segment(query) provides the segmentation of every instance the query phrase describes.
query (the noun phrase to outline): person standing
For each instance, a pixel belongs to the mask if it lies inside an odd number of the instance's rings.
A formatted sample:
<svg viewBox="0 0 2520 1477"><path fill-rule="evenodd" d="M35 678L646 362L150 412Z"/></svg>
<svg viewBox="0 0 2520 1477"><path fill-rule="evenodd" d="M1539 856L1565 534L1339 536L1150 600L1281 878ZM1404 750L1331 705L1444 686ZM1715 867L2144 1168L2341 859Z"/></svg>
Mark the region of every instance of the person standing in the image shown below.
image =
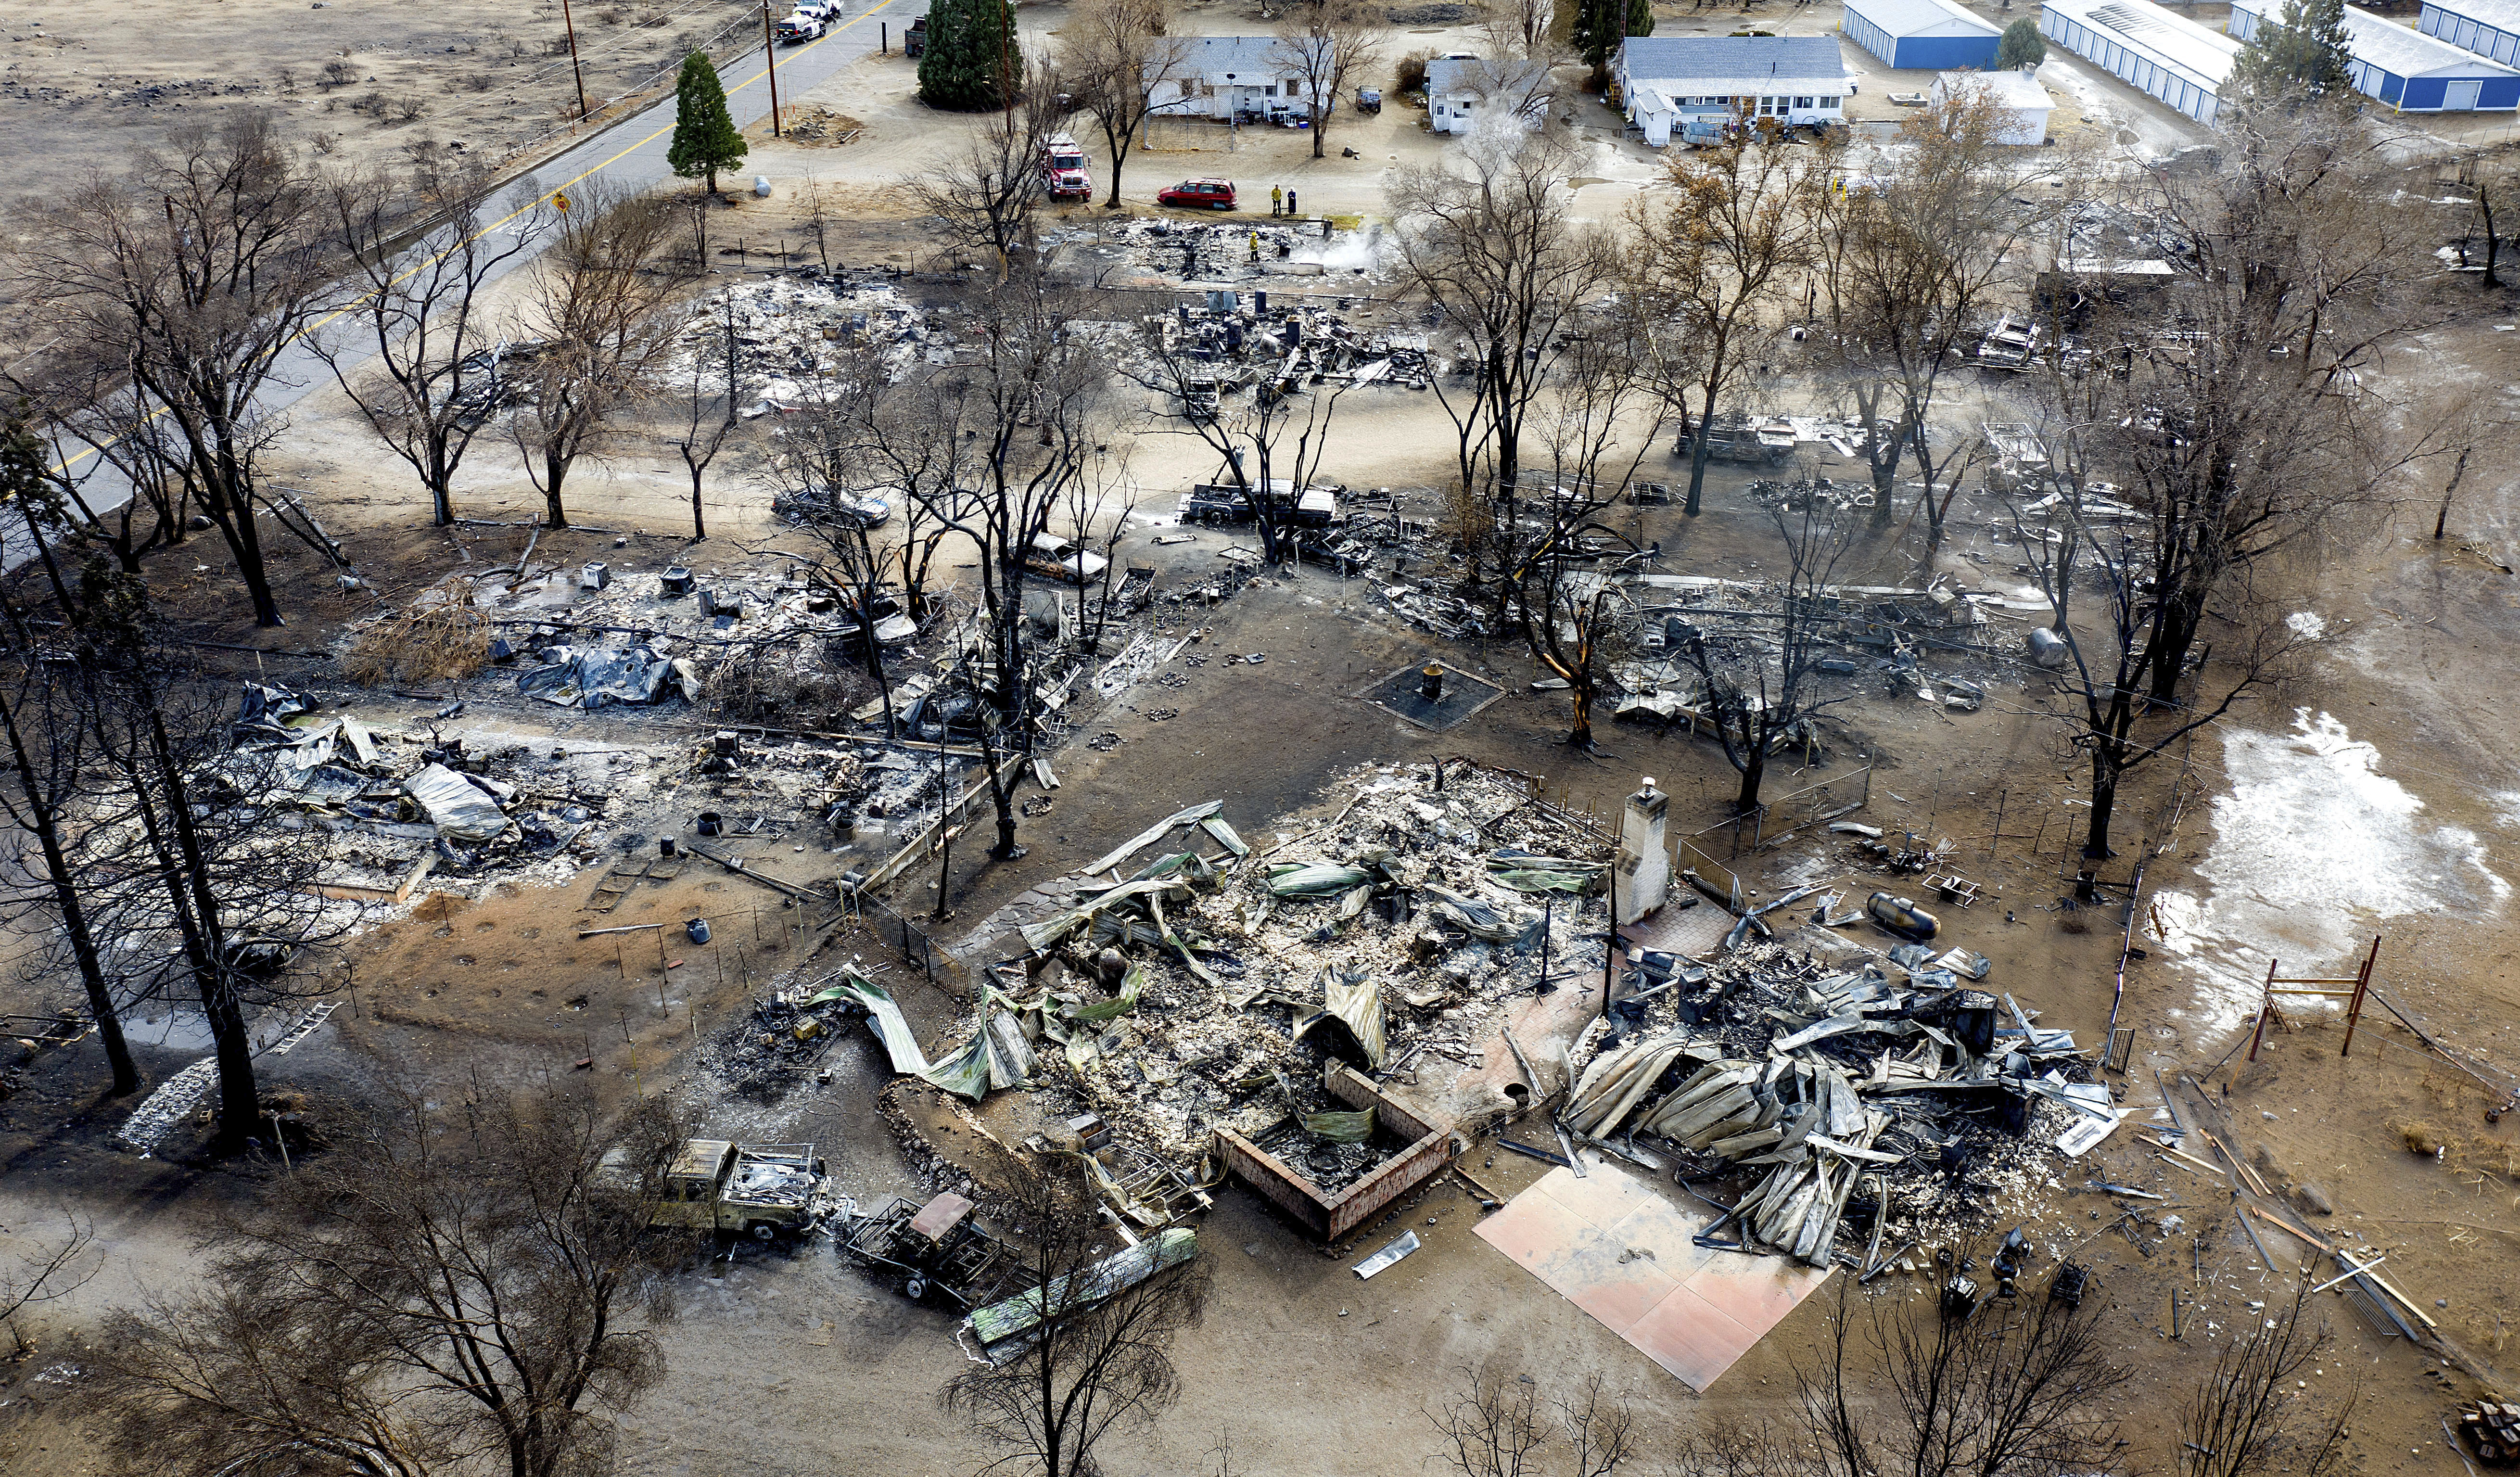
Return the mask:
<svg viewBox="0 0 2520 1477"><path fill-rule="evenodd" d="M1280 217L1282 212L1282 206L1283 193L1282 187L1273 186L1272 193L1272 218Z"/></svg>
<svg viewBox="0 0 2520 1477"><path fill-rule="evenodd" d="M1296 193L1292 190L1288 190L1285 195L1285 212L1288 217L1293 217L1299 214L1296 200Z"/></svg>

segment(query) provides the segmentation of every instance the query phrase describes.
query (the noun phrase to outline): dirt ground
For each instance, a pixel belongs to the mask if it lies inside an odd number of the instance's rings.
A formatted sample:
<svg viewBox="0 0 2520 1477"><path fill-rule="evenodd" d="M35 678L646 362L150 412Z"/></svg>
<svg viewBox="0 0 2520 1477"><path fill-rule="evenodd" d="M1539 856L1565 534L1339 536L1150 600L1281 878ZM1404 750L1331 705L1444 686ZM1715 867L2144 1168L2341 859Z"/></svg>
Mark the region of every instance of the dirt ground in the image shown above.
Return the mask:
<svg viewBox="0 0 2520 1477"><path fill-rule="evenodd" d="M1836 749L1819 773L1772 775L1772 795L1875 763L1865 822L1951 837L1986 901L1950 918L1953 939L1994 960L1991 984L2094 1044L2113 1018L2136 1034L2121 1097L2138 1115L2059 1183L2032 1221L2044 1252L2094 1267L2120 1357L2144 1371L2122 1405L2136 1464L2167 1464L2170 1410L2230 1333L2281 1292L2300 1246L2265 1231L2273 1275L2232 1218L2229 1191L2147 1151L2152 1111L2206 1112L2334 1205L2312 1229L2357 1233L2466 1356L2448 1369L2321 1297L2339 1343L2315 1375L2323 1394L2358 1388L2356 1470L2457 1474L2437 1423L2458 1397L2497 1387L2520 1286L2520 1126L2502 1116L2520 984L2508 928L2520 758L2499 679L2520 657L2520 503L2503 468L2471 475L2438 544L2423 482L2389 535L2293 573L2301 603L2330 633L2318 668L2143 769L2121 805L2112 883L2147 863L2123 1000L2114 991L2121 912L2063 908L2085 811L2035 670L1994 669L1985 710L1954 715L1867 686L1830 713ZM678 1092L720 1133L817 1142L851 1194L911 1193L917 1180L872 1104L883 1079L873 1043L855 1034L832 1048L831 1080L768 1101L737 1096L695 1065L693 1044L741 1027L747 998L787 971L881 964L924 1037L950 1030L962 1007L878 932L799 933L776 893L699 865L603 915L585 909L600 866L551 885L424 897L359 942L333 1026L273 1066L273 1087L337 1109L475 1074L495 1082L586 1071L607 1095ZM1597 752L1568 749L1562 698L1530 692L1531 660L1506 643L1447 643L1401 623L1355 585L1312 568L1256 582L1217 604L1158 606L1162 628L1266 663L1187 667L1158 702L1142 687L1088 716L1054 761L1064 783L1012 865L960 858L942 905L923 873L893 900L946 937L1184 804L1216 797L1247 836L1284 826L1344 769L1463 755L1529 773L1572 806L1607 815L1646 773L1674 795L1676 830L1722 822L1733 778L1709 742L1605 723ZM1824 1333L1834 1289L1798 1311L1701 1401L1473 1235L1478 1207L1446 1179L1328 1258L1238 1187L1197 1228L1220 1279L1208 1324L1183 1338L1184 1401L1155 1430L1125 1434L1114 1471L1205 1472L1225 1441L1241 1471L1377 1474L1416 1468L1432 1444L1423 1414L1461 1366L1504 1356L1544 1383L1598 1369L1644 1409L1657 1446L1708 1418L1789 1414L1791 1370ZM829 1252L742 1246L688 1282L682 1318L661 1331L669 1378L623 1422L628 1471L969 1471L983 1457L931 1399L962 1362L945 1322ZM382 89L429 86L440 107L412 127L449 128L470 97L518 128L558 96L545 58L491 61L492 14L347 1L313 12L221 0L106 57L102 18L42 5L10 16L12 134L73 168L225 94L134 89L251 70L199 60L301 41L299 119L387 147L401 125L337 119L312 82L331 49L348 45ZM277 1164L130 1158L106 1146L127 1105L101 1100L92 1046L48 1056L0 1109L0 1254L70 1206L97 1220L103 1275L38 1320L39 1353L0 1371L0 1467L44 1476L102 1470L75 1405L80 1341L99 1310L184 1283L205 1219L251 1203ZM799 102L862 123L856 140L759 144L778 195L726 216L740 277L766 247L809 254L811 193L820 191L834 259L914 265L929 248L898 184L966 123L923 114L901 59L874 59ZM515 558L522 528L431 529L407 480L324 394L307 400L280 456L388 600L460 566ZM588 529L544 540L564 562L759 564L787 538L742 452L711 473L712 541L689 545L681 468L646 447L586 477L575 505ZM290 630L258 634L242 622L216 542L195 538L151 570L202 638L258 649L210 653L216 670L338 690L326 644L337 623L363 611L302 549L280 554ZM1322 162L1293 132L1245 131L1233 149L1140 155L1130 193L1176 173L1295 185L1311 212L1372 211L1382 168L1441 149L1403 108L1334 128ZM2497 1080L2489 1091L2377 1010L2346 1057L2333 1012L2296 1010L2252 1063L2232 1053L2271 953L2292 973L2342 973L2377 932L2381 987L2419 1025ZM535 743L673 750L713 725L687 709L562 715L484 679L449 694L349 694L411 721L447 696ZM1428 396L1350 396L1329 474L1354 486L1425 486L1442 475L1447 425ZM1738 475L1716 475L1704 517L1642 509L1635 529L1678 572L1755 576L1774 542ZM2451 379L2498 390L2516 379L2509 302L2481 301L2374 391L2411 405ZM1431 735L1354 696L1371 680L1436 656L1507 692L1462 728ZM1230 535L1141 526L1118 551L1172 592L1217 580ZM1803 830L1739 864L1762 889L1836 874L1869 885L1854 850ZM1656 167L1603 119L1583 208L1614 216ZM1148 425L1131 456L1148 504L1212 470L1195 440ZM502 456L483 452L457 494L468 516L522 520L540 502ZM1979 589L2019 582L1967 501L1935 568ZM2088 88L2152 147L2183 138L2166 112L2051 60L2050 91ZM2117 1212L2086 1180L2151 1189L2178 1230L2092 1238ZM153 1081L200 1053L179 1015L134 1030ZM1347 1265L1404 1228L1426 1247L1367 1284ZM1509 1193L1542 1168L1482 1144L1463 1163ZM846 859L762 846L763 865L803 881ZM1912 536L1861 577L1900 584L1923 573ZM626 58L664 51L667 31L612 27ZM1734 28L1739 19L1663 8L1667 29ZM1827 28L1833 9L1760 13L1792 32ZM1947 409L1971 419L2001 391L1971 380ZM515 78L479 95L446 85L473 67ZM1921 1281L1890 1276L1860 1298L1922 1296ZM669 928L580 939L580 930L654 920ZM1784 379L1759 392L1780 407L1809 392ZM709 918L713 945L688 946L678 924ZM2172 1290L2198 1310L2171 1339ZM1104 215L1098 202L1063 212L1076 232ZM13 981L6 1009L45 999Z"/></svg>

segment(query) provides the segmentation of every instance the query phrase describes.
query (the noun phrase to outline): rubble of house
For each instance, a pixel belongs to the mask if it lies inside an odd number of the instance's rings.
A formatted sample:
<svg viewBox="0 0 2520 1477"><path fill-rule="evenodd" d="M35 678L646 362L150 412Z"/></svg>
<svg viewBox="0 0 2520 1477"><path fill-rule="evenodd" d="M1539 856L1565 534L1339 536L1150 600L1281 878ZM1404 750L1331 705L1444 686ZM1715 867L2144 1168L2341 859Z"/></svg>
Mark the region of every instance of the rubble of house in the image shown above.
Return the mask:
<svg viewBox="0 0 2520 1477"><path fill-rule="evenodd" d="M1868 1272L1924 1245L1982 1231L2007 1204L2022 1205L2057 1174L2056 1154L2080 1155L2125 1116L2069 1032L2043 1029L2015 999L1972 987L1988 970L1982 956L1911 941L1878 955L1806 933L1745 942L1705 961L1637 950L1561 1118L1570 1135L1678 1180L1726 1213L1705 1234L1823 1267L1836 1260ZM1813 928L1863 915L1832 916L1835 895L1819 899Z"/></svg>
<svg viewBox="0 0 2520 1477"><path fill-rule="evenodd" d="M1380 383L1424 390L1432 369L1426 333L1397 332L1351 318L1352 299L1341 297L1333 305L1266 291L1208 291L1203 304L1181 302L1170 312L1148 315L1141 321L1148 347L1171 367L1162 379L1178 380L1175 412L1193 419L1216 417L1222 397L1243 387L1268 398L1296 393L1309 386L1358 386Z"/></svg>
<svg viewBox="0 0 2520 1477"><path fill-rule="evenodd" d="M1444 1082L1480 1065L1509 998L1574 978L1573 961L1600 957L1607 849L1586 823L1544 804L1510 776L1454 764L1437 789L1427 769L1368 768L1330 788L1336 811L1264 842L1243 838L1214 801L1183 810L1078 873L1031 894L1004 921L1023 942L1022 960L990 972L962 1047L932 1062L873 981L843 976L787 992L759 1034L807 1046L839 1017L861 1017L883 1043L895 1069L975 1101L1000 1088L1029 1087L1044 1116L1077 1126L1068 1141L1045 1143L1126 1165L1168 1165L1178 1185L1212 1184L1220 1130L1264 1152L1331 1198L1427 1138L1425 1122L1357 1106L1330 1068L1341 1065L1374 1087Z"/></svg>
<svg viewBox="0 0 2520 1477"><path fill-rule="evenodd" d="M1095 229L1054 232L1047 238L1056 267L1106 285L1144 286L1164 283L1250 283L1270 279L1291 279L1284 286L1316 290L1371 290L1388 281L1393 257L1381 222L1347 231L1326 222L1240 218L1229 222L1152 217L1113 220Z"/></svg>

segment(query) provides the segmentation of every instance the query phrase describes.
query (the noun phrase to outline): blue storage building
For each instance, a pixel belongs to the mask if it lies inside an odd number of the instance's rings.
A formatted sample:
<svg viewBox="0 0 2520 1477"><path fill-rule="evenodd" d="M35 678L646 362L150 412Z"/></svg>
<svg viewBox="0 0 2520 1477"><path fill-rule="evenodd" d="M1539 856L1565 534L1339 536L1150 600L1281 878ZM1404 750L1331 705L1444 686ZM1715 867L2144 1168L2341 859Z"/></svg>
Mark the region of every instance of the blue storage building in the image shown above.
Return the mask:
<svg viewBox="0 0 2520 1477"><path fill-rule="evenodd" d="M2002 28L1952 0L1845 0L1841 32L1889 67L1900 69L1981 69L1992 67Z"/></svg>
<svg viewBox="0 0 2520 1477"><path fill-rule="evenodd" d="M2401 112L2520 111L2520 72L2471 51L2348 5L2342 10L2352 62L2350 71L2356 89ZM2227 30L2244 42L2256 33L2261 12L2273 0L2233 0Z"/></svg>
<svg viewBox="0 0 2520 1477"><path fill-rule="evenodd" d="M2416 28L2422 33L2496 62L2520 66L2520 0L2424 0Z"/></svg>

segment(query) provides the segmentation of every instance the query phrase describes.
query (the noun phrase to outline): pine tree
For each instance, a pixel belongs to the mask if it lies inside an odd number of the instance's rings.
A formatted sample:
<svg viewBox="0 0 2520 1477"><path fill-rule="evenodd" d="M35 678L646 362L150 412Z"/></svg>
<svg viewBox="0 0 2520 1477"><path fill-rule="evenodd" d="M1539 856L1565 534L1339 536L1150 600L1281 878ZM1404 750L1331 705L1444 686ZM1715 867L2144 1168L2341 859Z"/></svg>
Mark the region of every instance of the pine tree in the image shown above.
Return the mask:
<svg viewBox="0 0 2520 1477"><path fill-rule="evenodd" d="M1591 88L1600 90L1607 81L1609 61L1627 37L1650 35L1655 24L1650 0L1577 0L1571 35L1572 44L1579 57L1592 68Z"/></svg>
<svg viewBox="0 0 2520 1477"><path fill-rule="evenodd" d="M2026 18L2013 21L2002 33L1993 64L1997 69L2033 69L2045 63L2048 44L2032 20Z"/></svg>
<svg viewBox="0 0 2520 1477"><path fill-rule="evenodd" d="M1024 76L1024 59L1016 36L1013 10L1008 0L931 0L924 51L919 67L920 97L932 107L952 111L982 111L1000 108Z"/></svg>
<svg viewBox="0 0 2520 1477"><path fill-rule="evenodd" d="M688 55L680 72L676 92L677 114L668 152L668 164L679 177L705 179L707 192L716 193L718 170L734 167L745 157L748 146L732 120L722 83L712 64L702 52L696 50Z"/></svg>
<svg viewBox="0 0 2520 1477"><path fill-rule="evenodd" d="M2234 61L2232 77L2243 93L2267 97L2297 88L2324 94L2343 89L2350 75L2350 43L2344 24L2343 0L2284 0L2277 15L2260 15L2255 31Z"/></svg>

